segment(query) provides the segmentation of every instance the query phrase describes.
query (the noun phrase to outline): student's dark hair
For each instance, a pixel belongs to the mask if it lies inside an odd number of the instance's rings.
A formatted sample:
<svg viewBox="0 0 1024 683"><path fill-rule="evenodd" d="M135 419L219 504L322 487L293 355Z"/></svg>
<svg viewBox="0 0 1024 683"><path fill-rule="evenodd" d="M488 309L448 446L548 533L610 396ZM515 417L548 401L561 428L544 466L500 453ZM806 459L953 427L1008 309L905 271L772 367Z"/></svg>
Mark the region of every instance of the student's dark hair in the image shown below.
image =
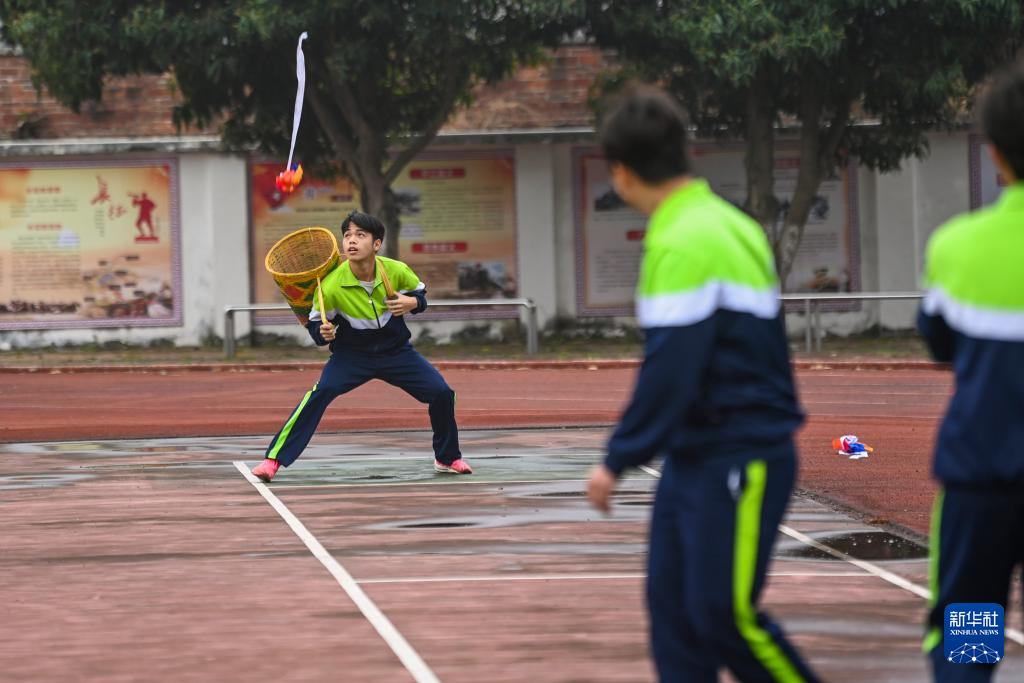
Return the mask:
<svg viewBox="0 0 1024 683"><path fill-rule="evenodd" d="M1024 180L1024 58L1005 68L996 74L982 96L980 118L984 134L1005 159L1018 180Z"/></svg>
<svg viewBox="0 0 1024 683"><path fill-rule="evenodd" d="M599 128L599 139L609 163L620 162L647 183L656 183L689 173L690 169L686 140L687 117L680 104L665 91L650 85L632 84L627 86L611 100L604 113Z"/></svg>
<svg viewBox="0 0 1024 683"><path fill-rule="evenodd" d="M360 228L367 231L373 236L374 240L383 240L385 235L385 226L380 220L373 216L353 209L346 217L341 224L341 233L343 234L349 227L353 223Z"/></svg>

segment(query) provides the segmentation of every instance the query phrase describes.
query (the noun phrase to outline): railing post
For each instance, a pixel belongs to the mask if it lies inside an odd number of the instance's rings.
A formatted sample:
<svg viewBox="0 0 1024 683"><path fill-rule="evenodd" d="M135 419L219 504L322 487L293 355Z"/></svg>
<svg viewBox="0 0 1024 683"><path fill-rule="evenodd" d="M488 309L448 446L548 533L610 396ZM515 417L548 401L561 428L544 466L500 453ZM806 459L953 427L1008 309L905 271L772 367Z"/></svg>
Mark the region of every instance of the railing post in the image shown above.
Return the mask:
<svg viewBox="0 0 1024 683"><path fill-rule="evenodd" d="M538 351L538 332L537 309L536 304L528 299L526 304L527 310L527 344L526 353L530 356L536 355Z"/></svg>
<svg viewBox="0 0 1024 683"><path fill-rule="evenodd" d="M812 349L812 329L811 306L811 299L808 298L804 300L805 330L805 349L807 353L811 353Z"/></svg>
<svg viewBox="0 0 1024 683"><path fill-rule="evenodd" d="M225 358L229 360L235 357L235 337L234 310L231 306L225 309L224 328L224 350Z"/></svg>
<svg viewBox="0 0 1024 683"><path fill-rule="evenodd" d="M814 332L816 352L822 352L822 339L823 333L821 328L820 309L820 301L814 301Z"/></svg>

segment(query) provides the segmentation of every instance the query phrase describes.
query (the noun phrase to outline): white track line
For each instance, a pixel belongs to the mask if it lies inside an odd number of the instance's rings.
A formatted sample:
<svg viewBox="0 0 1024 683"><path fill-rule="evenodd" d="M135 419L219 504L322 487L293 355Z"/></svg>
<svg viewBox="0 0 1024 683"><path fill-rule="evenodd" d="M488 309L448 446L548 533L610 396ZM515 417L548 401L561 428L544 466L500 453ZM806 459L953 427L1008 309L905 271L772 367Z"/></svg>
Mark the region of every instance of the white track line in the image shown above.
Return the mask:
<svg viewBox="0 0 1024 683"><path fill-rule="evenodd" d="M234 465L246 480L250 482L267 502L273 507L292 530L334 578L396 655L417 683L440 683L440 681L420 656L367 595L349 573L335 560L292 512L261 482L252 475L246 465L240 461L234 461Z"/></svg>
<svg viewBox="0 0 1024 683"><path fill-rule="evenodd" d="M823 544L808 536L785 525L779 524L779 530L783 533L814 548L847 562L927 600L931 599L931 591L900 576L868 562L854 558L840 551ZM1024 633L1012 628L1006 628L1004 632L1006 637L1021 645L1024 645Z"/></svg>
<svg viewBox="0 0 1024 683"><path fill-rule="evenodd" d="M493 480L474 478L463 476L455 476L448 474L440 474L435 478L416 481L398 482L383 482L371 480L362 482L319 484L278 484L268 488L279 490L316 489L327 488L366 488L408 486L432 486L456 484L470 484L502 486L516 484L549 484L554 482L550 479L542 480ZM588 481L585 479L557 479L555 483L575 483ZM647 491L638 491L639 494Z"/></svg>
<svg viewBox="0 0 1024 683"><path fill-rule="evenodd" d="M381 455L358 454L354 455L322 456L304 459L306 463L316 463L321 464L339 462L357 462L364 463L369 462L412 461L416 460L425 462L428 467L430 466L430 456L418 455ZM603 457L606 453L602 451L577 451L571 452L539 451L523 451L519 452L509 452L498 454L467 454L466 458L472 460L529 458L552 457L560 458L571 457L585 457L590 458Z"/></svg>
<svg viewBox="0 0 1024 683"><path fill-rule="evenodd" d="M660 479L661 475L660 471L646 465L640 465L639 469L656 478Z"/></svg>
<svg viewBox="0 0 1024 683"><path fill-rule="evenodd" d="M645 579L647 575L642 573L628 574L535 574L472 576L406 577L367 579L358 581L360 585L371 584L446 583L524 581L575 581L598 580L632 580ZM863 572L769 572L770 577L864 577L869 575Z"/></svg>
<svg viewBox="0 0 1024 683"><path fill-rule="evenodd" d="M784 524L780 524L778 528L784 534L807 545L841 560L845 561L869 573L927 600L931 594L929 590L902 577L869 562L854 558L849 555L824 544Z"/></svg>
<svg viewBox="0 0 1024 683"><path fill-rule="evenodd" d="M633 580L646 578L644 574L635 573L631 574L520 574L481 576L450 576L428 577L402 577L359 580L359 584L389 584L422 583L489 582L518 581L560 581L583 580Z"/></svg>
<svg viewBox="0 0 1024 683"><path fill-rule="evenodd" d="M823 544L808 536L784 524L780 524L778 528L784 534L807 545L853 565L892 584L927 600L931 599L931 591L902 577L869 562L854 558L847 554ZM1024 633L1016 629L1006 628L1004 632L1006 637L1021 645L1024 645ZM654 469L646 466L640 466L644 471L660 479L661 473Z"/></svg>

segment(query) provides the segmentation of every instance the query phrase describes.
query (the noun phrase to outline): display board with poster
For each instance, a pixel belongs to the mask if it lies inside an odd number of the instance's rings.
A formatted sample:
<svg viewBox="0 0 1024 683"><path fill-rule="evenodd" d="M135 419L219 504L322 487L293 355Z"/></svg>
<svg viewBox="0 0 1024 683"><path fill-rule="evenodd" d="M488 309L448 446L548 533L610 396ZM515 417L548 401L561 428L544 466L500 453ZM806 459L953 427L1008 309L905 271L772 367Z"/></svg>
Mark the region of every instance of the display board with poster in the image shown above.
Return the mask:
<svg viewBox="0 0 1024 683"><path fill-rule="evenodd" d="M392 185L398 200L402 224L398 257L409 265L425 283L432 299L514 298L518 292L514 158L511 150L499 150L425 153L410 163ZM348 180L323 181L307 175L298 191L291 195L281 195L274 185L279 163L252 163L251 168L252 198L251 222L253 301L259 303L281 303L280 293L262 265L265 254L277 240L299 227L316 226L330 228L341 242L339 225L350 209L359 208L359 190ZM460 317L458 310L444 315L429 313L431 317ZM514 312L495 311L496 316L518 315ZM288 319L275 316L272 321Z"/></svg>
<svg viewBox="0 0 1024 683"><path fill-rule="evenodd" d="M577 315L632 315L635 288L637 284L647 218L624 204L612 187L607 162L598 150L576 150L574 154L576 174L575 193L575 211Z"/></svg>
<svg viewBox="0 0 1024 683"><path fill-rule="evenodd" d="M127 161L0 163L0 329L38 329L147 326L173 326L182 325L177 161L169 158Z"/></svg>
<svg viewBox="0 0 1024 683"><path fill-rule="evenodd" d="M1008 182L1006 178L999 172L991 156L990 145L977 135L970 135L969 142L970 208L974 210L991 204L995 202Z"/></svg>
<svg viewBox="0 0 1024 683"><path fill-rule="evenodd" d="M574 151L576 205L575 220L577 251L577 310L579 315L632 315L646 218L623 204L611 187L606 162L598 149L581 148ZM795 261L785 289L789 292L831 292L858 291L860 286L859 228L857 218L855 168L851 166L840 170L837 177L824 180L815 199ZM747 198L742 146L697 144L691 147L695 174L706 179L716 193L737 206L742 206ZM799 150L780 145L776 148L775 189L784 211L795 187L799 161ZM821 306L823 310L854 308L859 304L845 302Z"/></svg>

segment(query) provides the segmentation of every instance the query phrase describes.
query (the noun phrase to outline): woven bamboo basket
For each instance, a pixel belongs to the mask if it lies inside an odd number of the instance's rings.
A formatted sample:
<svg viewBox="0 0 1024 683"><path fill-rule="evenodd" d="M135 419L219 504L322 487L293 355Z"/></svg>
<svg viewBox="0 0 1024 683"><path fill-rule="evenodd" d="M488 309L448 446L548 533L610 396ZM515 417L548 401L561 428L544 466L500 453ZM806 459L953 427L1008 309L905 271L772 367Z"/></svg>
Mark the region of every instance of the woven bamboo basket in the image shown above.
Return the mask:
<svg viewBox="0 0 1024 683"><path fill-rule="evenodd" d="M320 227L310 227L298 230L280 239L268 252L265 259L265 266L293 311L303 325L307 323L312 307L318 278L323 278L339 265L340 253L336 239L330 230Z"/></svg>

